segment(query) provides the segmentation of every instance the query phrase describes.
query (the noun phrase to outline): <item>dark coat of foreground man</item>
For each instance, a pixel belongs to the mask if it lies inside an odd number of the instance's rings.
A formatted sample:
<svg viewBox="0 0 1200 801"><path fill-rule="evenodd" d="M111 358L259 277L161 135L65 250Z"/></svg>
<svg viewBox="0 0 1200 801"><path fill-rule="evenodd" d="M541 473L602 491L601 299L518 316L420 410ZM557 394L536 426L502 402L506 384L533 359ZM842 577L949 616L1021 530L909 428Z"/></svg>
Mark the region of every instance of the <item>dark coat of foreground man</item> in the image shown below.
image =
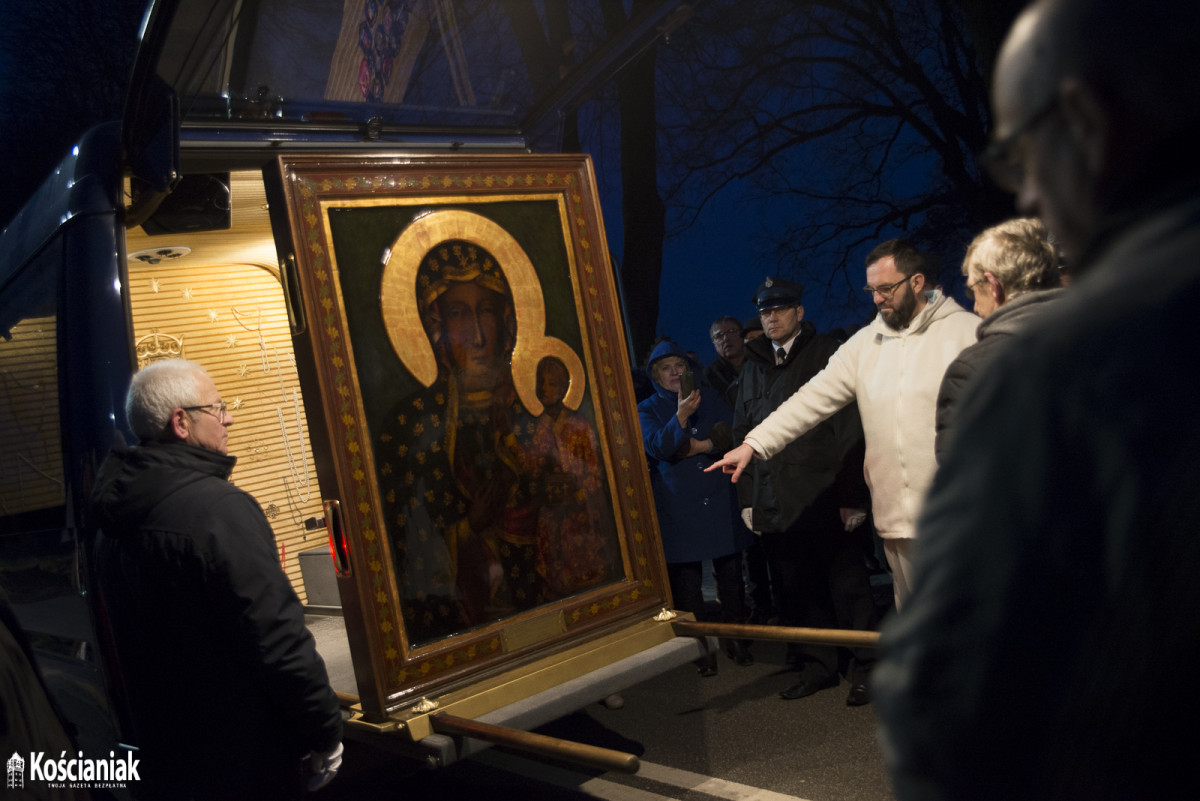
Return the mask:
<svg viewBox="0 0 1200 801"><path fill-rule="evenodd" d="M134 719L142 776L165 798L289 798L300 786L302 757L336 747L341 735L341 716L312 637L305 628L301 606L278 563L271 530L255 499L227 482L236 458L185 443L153 443L111 452L98 477L93 503L103 531L96 548L98 581L124 674L123 683Z"/></svg>
<svg viewBox="0 0 1200 801"><path fill-rule="evenodd" d="M1024 14L1010 34L996 71L997 143L1015 143L1017 201L1023 212L1040 214L1074 260L1079 277L1054 311L1024 333L964 398L959 429L920 518L916 579L909 605L886 628L874 688L887 757L900 799L1161 799L1193 796L1200 697L1185 680L1200 658L1200 620L1194 607L1200 564L1200 356L1194 339L1200 290L1200 160L1195 143L1200 116L1190 99L1200 87L1200 69L1193 52L1200 14L1195 4L1167 2L1135 7L1109 0L1042 1Z"/></svg>
<svg viewBox="0 0 1200 801"><path fill-rule="evenodd" d="M1114 241L1050 324L1033 328L970 393L962 409L962 431L937 475L920 523L919 579L909 606L885 629L886 660L875 670L875 691L901 798L1169 798L1150 789L1170 776L1190 783L1200 697L1179 691L1180 670L1200 663L1200 621L1194 609L1200 561L1200 429L1191 423L1200 407L1200 355L1191 339L1200 287L1200 203L1164 212Z"/></svg>

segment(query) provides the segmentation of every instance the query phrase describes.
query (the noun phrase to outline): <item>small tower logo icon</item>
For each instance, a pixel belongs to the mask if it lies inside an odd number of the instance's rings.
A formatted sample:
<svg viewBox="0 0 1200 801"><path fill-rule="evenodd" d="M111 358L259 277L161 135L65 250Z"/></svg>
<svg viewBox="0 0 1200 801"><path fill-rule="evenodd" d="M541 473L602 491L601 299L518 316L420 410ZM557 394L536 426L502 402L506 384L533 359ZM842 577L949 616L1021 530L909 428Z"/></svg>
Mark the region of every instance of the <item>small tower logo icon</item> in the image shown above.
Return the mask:
<svg viewBox="0 0 1200 801"><path fill-rule="evenodd" d="M7 761L6 776L6 787L9 789L24 789L24 783L25 760L15 752Z"/></svg>

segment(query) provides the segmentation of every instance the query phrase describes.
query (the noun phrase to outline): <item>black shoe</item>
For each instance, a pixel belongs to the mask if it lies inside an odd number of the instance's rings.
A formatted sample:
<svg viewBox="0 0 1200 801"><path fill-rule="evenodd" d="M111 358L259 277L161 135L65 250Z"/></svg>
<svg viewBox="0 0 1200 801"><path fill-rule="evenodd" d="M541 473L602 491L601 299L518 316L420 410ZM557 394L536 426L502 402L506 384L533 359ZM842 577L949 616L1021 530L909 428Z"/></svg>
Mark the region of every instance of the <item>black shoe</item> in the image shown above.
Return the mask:
<svg viewBox="0 0 1200 801"><path fill-rule="evenodd" d="M728 656L739 666L749 666L754 664L754 659L747 641L736 640L727 649Z"/></svg>
<svg viewBox="0 0 1200 801"><path fill-rule="evenodd" d="M803 679L796 684L779 693L780 697L786 700L793 700L803 698L825 689L837 686L839 682L838 676L835 676L822 681L818 681L807 679Z"/></svg>
<svg viewBox="0 0 1200 801"><path fill-rule="evenodd" d="M846 700L846 705L852 707L861 706L869 704L871 700L868 688L866 684L861 682L852 685Z"/></svg>
<svg viewBox="0 0 1200 801"><path fill-rule="evenodd" d="M697 666L699 675L705 678L716 676L718 672L716 654L710 653L693 663Z"/></svg>

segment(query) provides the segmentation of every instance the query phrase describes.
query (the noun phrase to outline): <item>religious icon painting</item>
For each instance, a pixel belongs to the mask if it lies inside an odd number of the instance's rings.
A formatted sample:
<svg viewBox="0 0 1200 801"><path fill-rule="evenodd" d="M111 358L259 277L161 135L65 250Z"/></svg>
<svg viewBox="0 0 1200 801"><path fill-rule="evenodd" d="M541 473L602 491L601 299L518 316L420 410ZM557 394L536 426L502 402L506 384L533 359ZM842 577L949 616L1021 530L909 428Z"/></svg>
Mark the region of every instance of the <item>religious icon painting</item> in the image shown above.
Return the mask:
<svg viewBox="0 0 1200 801"><path fill-rule="evenodd" d="M318 464L341 497L325 500L344 537L339 585L352 649L369 653L374 676L359 690L384 712L470 677L651 615L667 601L666 580L638 426L624 339L590 161L586 156L461 156L363 160L315 157L281 160L279 171L296 260L296 330L306 326L319 393L306 390L310 421L326 421Z"/></svg>

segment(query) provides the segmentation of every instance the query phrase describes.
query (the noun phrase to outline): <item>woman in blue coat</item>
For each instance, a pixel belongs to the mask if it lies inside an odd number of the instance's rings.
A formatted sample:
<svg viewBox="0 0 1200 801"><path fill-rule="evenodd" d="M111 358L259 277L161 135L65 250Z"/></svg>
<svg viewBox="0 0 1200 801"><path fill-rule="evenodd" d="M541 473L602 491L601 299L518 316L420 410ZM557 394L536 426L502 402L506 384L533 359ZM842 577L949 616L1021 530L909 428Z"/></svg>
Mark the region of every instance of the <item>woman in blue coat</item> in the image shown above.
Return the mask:
<svg viewBox="0 0 1200 801"><path fill-rule="evenodd" d="M730 445L732 413L715 391L696 389L684 399L679 396L682 373L699 370L678 344L664 340L653 349L647 370L656 392L638 405L644 447L649 457L651 480L666 559L671 590L677 608L703 618L702 572L704 559L713 561L723 618L728 622L745 622L744 585L742 575L742 551L751 543L751 533L741 524L733 486L720 472L704 472ZM727 644L731 657L744 666L753 662L746 643L733 641ZM716 673L715 659L700 664L700 674L708 676Z"/></svg>

